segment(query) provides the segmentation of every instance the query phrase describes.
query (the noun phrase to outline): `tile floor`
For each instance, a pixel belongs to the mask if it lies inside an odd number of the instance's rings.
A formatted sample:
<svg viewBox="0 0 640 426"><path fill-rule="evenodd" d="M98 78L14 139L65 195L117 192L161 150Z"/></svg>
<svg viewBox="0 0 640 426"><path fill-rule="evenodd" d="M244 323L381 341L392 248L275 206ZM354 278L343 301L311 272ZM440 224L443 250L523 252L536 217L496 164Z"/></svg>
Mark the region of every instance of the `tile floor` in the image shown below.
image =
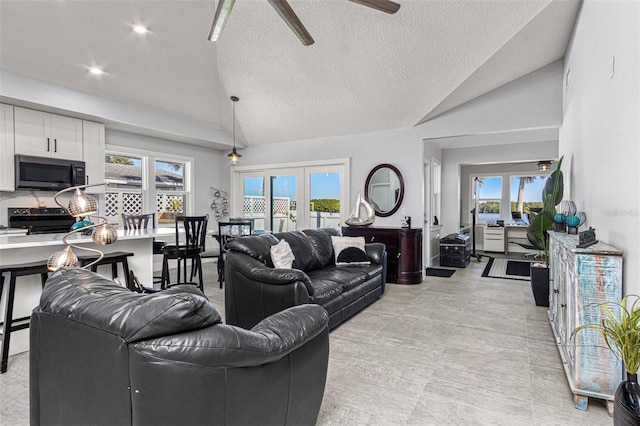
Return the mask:
<svg viewBox="0 0 640 426"><path fill-rule="evenodd" d="M328 378L317 425L611 425L612 421L602 400L591 400L587 412L576 410L546 318L546 308L535 307L528 282L480 277L488 258L482 257L482 264L474 260L466 269L458 269L451 278L428 277L421 285L388 285L384 297L332 332ZM8 373L0 375L0 425L28 425L28 353L10 356ZM218 288L214 263L205 263L206 293L218 310L223 311L223 291Z"/></svg>

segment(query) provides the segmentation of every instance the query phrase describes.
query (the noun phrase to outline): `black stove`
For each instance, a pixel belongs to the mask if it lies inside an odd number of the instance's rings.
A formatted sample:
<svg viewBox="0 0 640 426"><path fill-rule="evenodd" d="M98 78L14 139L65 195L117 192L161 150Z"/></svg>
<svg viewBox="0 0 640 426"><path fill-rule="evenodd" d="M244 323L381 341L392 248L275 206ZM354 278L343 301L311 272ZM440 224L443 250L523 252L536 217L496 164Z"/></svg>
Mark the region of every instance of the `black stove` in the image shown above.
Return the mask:
<svg viewBox="0 0 640 426"><path fill-rule="evenodd" d="M9 228L21 228L28 229L28 234L66 233L70 231L71 226L75 223L75 219L62 208L37 208L15 207L9 207L8 212Z"/></svg>

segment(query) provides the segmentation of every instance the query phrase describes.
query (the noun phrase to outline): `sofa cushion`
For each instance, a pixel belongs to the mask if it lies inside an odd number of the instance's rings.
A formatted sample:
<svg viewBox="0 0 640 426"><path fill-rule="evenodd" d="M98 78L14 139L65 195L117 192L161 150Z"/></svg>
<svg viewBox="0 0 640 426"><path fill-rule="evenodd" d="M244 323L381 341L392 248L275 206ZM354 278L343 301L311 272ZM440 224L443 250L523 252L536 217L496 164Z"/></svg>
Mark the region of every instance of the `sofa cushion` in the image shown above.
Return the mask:
<svg viewBox="0 0 640 426"><path fill-rule="evenodd" d="M295 258L289 245L285 240L280 240L277 245L272 246L270 250L271 254L271 259L273 264L275 268L284 269L291 269Z"/></svg>
<svg viewBox="0 0 640 426"><path fill-rule="evenodd" d="M338 283L342 288L344 292L364 282L367 278L366 273L362 270L356 270L355 268L347 267L342 267L330 266L321 270L313 271L308 273L313 285L316 281L330 281Z"/></svg>
<svg viewBox="0 0 640 426"><path fill-rule="evenodd" d="M270 267L274 266L271 259L271 254L270 250L273 245L277 244L279 240L272 234L259 234L261 235L244 236L240 238L231 239L227 244L228 249L238 252L246 254Z"/></svg>
<svg viewBox="0 0 640 426"><path fill-rule="evenodd" d="M177 288L150 294L144 294L133 292L100 275L83 269L61 269L52 274L47 281L41 296L39 309L44 312L64 317L116 335L130 342L207 327L221 322L221 317L206 297L192 285L185 292Z"/></svg>
<svg viewBox="0 0 640 426"><path fill-rule="evenodd" d="M336 298L340 297L343 289L341 285L337 282L332 280L326 279L312 279L311 282L314 292L310 297L310 301L318 304L322 305Z"/></svg>
<svg viewBox="0 0 640 426"><path fill-rule="evenodd" d="M339 230L334 228L320 228L318 229L308 229L303 231L309 238L310 241L315 250L315 252L319 261L322 265L324 267L334 264L334 260L333 247L331 239L332 236L339 236L340 234Z"/></svg>
<svg viewBox="0 0 640 426"><path fill-rule="evenodd" d="M353 237L331 236L335 258L335 265L369 265L370 261L365 250L365 240L363 236Z"/></svg>
<svg viewBox="0 0 640 426"><path fill-rule="evenodd" d="M275 238L287 240L295 257L293 264L293 269L299 269L306 272L322 268L322 265L309 238L301 231L295 230L297 231L292 231L273 234Z"/></svg>

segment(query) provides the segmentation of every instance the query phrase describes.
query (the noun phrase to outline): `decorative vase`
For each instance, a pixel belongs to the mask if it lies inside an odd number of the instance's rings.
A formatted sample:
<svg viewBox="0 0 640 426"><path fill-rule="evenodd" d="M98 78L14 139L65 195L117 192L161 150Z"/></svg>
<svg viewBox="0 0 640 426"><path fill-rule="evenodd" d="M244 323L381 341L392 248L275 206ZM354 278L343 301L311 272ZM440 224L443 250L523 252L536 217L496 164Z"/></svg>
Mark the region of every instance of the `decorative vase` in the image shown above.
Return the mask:
<svg viewBox="0 0 640 426"><path fill-rule="evenodd" d="M536 265L532 263L530 271L531 286L536 306L540 306L549 307L549 267L541 265Z"/></svg>
<svg viewBox="0 0 640 426"><path fill-rule="evenodd" d="M640 386L637 380L637 374L633 374L627 373L627 380L621 382L616 391L615 395L613 419L614 426L640 425Z"/></svg>

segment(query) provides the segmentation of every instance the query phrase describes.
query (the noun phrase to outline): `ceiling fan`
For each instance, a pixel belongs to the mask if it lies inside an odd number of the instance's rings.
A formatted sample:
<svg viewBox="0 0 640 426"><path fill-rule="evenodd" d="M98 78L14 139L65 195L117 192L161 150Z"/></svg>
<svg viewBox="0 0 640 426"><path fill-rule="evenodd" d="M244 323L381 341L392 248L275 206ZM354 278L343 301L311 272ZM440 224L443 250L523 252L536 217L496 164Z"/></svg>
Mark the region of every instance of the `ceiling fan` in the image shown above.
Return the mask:
<svg viewBox="0 0 640 426"><path fill-rule="evenodd" d="M267 0L289 27L305 46L311 45L315 42L306 29L289 4L287 0ZM208 39L212 41L218 40L227 21L236 0L219 0ZM399 10L401 5L390 0L348 0L389 14L393 14Z"/></svg>

